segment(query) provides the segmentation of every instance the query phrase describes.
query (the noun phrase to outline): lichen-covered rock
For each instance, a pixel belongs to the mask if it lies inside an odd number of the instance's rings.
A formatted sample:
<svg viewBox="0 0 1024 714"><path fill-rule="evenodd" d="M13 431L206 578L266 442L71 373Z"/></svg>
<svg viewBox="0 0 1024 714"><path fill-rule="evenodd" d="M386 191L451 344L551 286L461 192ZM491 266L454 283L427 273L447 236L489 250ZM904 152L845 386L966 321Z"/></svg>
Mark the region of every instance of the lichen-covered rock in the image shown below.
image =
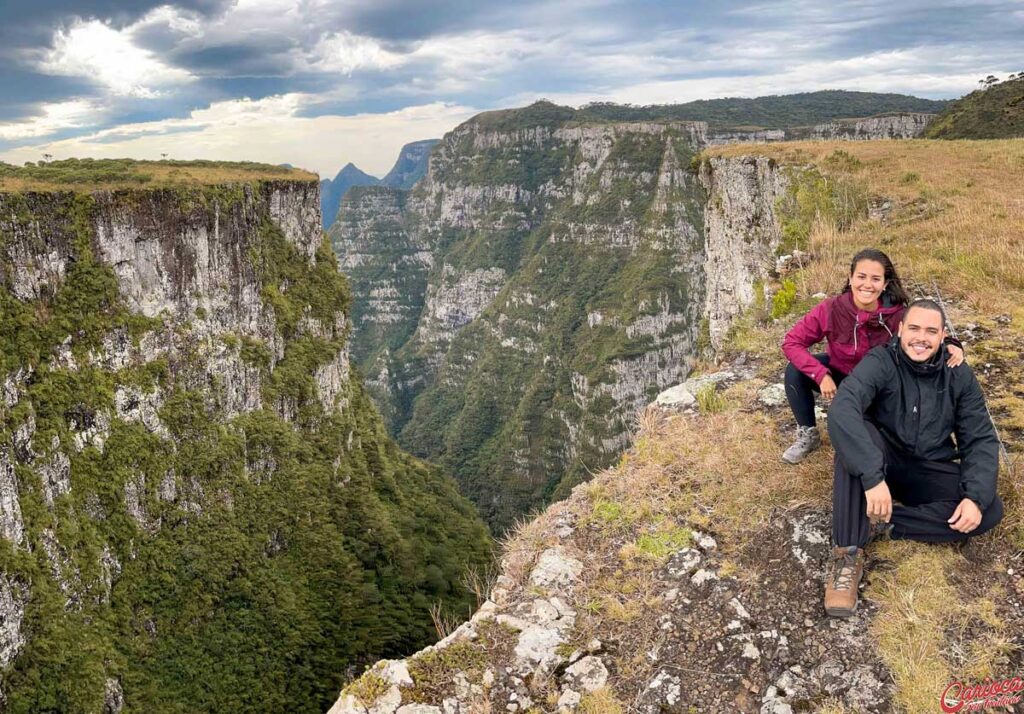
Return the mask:
<svg viewBox="0 0 1024 714"><path fill-rule="evenodd" d="M608 672L607 668L599 657L588 656L569 666L566 670L565 677L573 689L585 692L593 692L606 685L608 678Z"/></svg>
<svg viewBox="0 0 1024 714"><path fill-rule="evenodd" d="M537 564L530 576L531 584L543 588L556 588L568 586L577 579L583 567L580 561L568 555L562 547L556 547L544 551L540 556Z"/></svg>

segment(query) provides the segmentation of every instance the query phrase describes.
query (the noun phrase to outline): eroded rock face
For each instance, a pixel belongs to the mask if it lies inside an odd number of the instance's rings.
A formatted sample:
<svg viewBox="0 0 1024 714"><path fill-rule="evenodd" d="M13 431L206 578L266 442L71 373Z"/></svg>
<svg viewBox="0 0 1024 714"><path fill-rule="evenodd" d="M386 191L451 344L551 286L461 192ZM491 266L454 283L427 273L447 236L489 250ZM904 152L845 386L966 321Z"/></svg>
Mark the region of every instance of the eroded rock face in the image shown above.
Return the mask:
<svg viewBox="0 0 1024 714"><path fill-rule="evenodd" d="M812 126L750 131L720 131L711 133L708 138L708 144L761 143L800 140L876 140L916 138L922 136L928 125L936 118L935 114L909 112L854 119L843 119Z"/></svg>
<svg viewBox="0 0 1024 714"><path fill-rule="evenodd" d="M788 188L788 179L773 159L762 157L738 157L734 158L713 158L703 165L700 176L708 195L704 226L706 251L704 272L706 276L704 318L708 321L710 342L716 350L720 347L731 322L743 309L754 302L756 289L767 279L774 262L775 251L783 240L776 205Z"/></svg>
<svg viewBox="0 0 1024 714"><path fill-rule="evenodd" d="M860 119L837 121L817 125L808 131L806 137L803 131L791 131L792 138L808 138L827 140L841 139L846 140L863 140L906 139L919 137L937 115L924 113L901 113Z"/></svg>
<svg viewBox="0 0 1024 714"><path fill-rule="evenodd" d="M6 574L0 574L0 665L5 667L13 661L25 643L24 635L21 630L21 626L24 616L24 602L27 592L27 588L9 579Z"/></svg>
<svg viewBox="0 0 1024 714"><path fill-rule="evenodd" d="M330 233L341 265L353 282L353 357L367 378L372 395L404 447L433 460L458 462L454 475L499 531L559 484L563 490L614 458L625 445L636 414L658 391L684 378L693 360L703 298L703 191L689 161L705 142L706 126L698 122L646 122L524 126L504 129L473 119L447 135L434 149L427 175L408 193L377 187L351 190ZM471 458L489 442L503 443L480 460Z"/></svg>
<svg viewBox="0 0 1024 714"><path fill-rule="evenodd" d="M208 190L99 192L86 197L66 193L0 194L0 255L4 284L15 300L49 310L55 295L68 288L84 250L116 278L116 296L133 316L147 319L134 334L121 326L102 335L88 350L78 347L84 332L68 324L69 334L44 357L45 375L33 361L4 376L0 413L10 436L0 443L0 535L16 549L42 552L68 611L106 602L122 571L122 561L109 542L96 546L98 579L86 582L57 526L64 518L106 521L114 510L131 517L143 535L160 531L159 504L179 502L186 512L200 513L206 496L194 475L189 475L181 495L173 468L156 480L128 469L109 475L124 480L110 489L118 498L102 498L91 492L78 507L73 491L77 470L102 458L114 433L132 424L175 450L178 444L160 415L170 394L191 390L202 395L204 409L226 421L264 408L267 378L285 356L285 339L266 296L261 251L268 251L268 230L295 250L311 271L315 267L321 240L316 186L305 182L263 182ZM348 408L349 378L346 314L339 311L326 323L304 318L297 330L336 348L316 363L314 396L328 414ZM21 626L32 592L10 573L0 573L0 666L11 665L26 642ZM66 388L75 397L57 410L64 423L54 423L51 392L42 392L44 420L39 420L31 384L43 378L80 387ZM39 494L52 523L31 535L21 505L27 489ZM119 712L125 703L118 679L107 679L104 711ZM92 274L79 289L97 292L105 288ZM257 360L244 351L258 345ZM287 416L294 418L299 405L291 405Z"/></svg>

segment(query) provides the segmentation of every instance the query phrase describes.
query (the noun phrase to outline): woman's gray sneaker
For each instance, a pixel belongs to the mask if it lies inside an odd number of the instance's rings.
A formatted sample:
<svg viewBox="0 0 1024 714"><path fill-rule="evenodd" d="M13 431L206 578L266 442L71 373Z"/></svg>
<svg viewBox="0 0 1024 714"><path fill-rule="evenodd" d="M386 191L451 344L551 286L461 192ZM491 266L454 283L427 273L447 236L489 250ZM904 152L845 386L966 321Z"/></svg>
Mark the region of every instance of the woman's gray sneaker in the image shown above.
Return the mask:
<svg viewBox="0 0 1024 714"><path fill-rule="evenodd" d="M791 464L796 464L800 462L812 452L818 449L821 445L821 437L817 426L803 427L805 426L797 426L797 437L795 441L783 454L783 460Z"/></svg>

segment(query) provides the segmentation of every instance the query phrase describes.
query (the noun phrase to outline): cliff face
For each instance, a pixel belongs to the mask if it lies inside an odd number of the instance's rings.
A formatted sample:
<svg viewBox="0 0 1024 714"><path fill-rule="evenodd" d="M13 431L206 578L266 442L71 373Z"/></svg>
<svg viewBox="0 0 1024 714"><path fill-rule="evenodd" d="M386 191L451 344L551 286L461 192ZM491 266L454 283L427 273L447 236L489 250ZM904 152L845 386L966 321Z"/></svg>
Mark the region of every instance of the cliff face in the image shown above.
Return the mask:
<svg viewBox="0 0 1024 714"><path fill-rule="evenodd" d="M346 667L430 637L429 601L461 599L457 578L467 561L485 562L487 539L468 506L437 471L397 451L348 365L348 288L321 233L318 188L313 182L264 181L241 184L145 190L0 194L3 401L0 410L0 664L5 667L2 691L13 711L55 708L165 710L179 708L292 710L325 705ZM272 641L287 643L280 654L265 649Z"/></svg>
<svg viewBox="0 0 1024 714"><path fill-rule="evenodd" d="M751 470L773 427L753 419L731 427L721 414L715 424L690 426L699 391L755 380L759 366L747 364L674 387L661 401L689 405L689 413L668 425L661 413L649 409L639 421L643 430L626 458L521 529L507 549L489 598L477 612L444 640L404 660L380 662L342 692L330 714L538 710L558 712L589 711L609 702L626 707L619 694L628 693L635 711L655 713L694 707L715 711L790 711L791 703L826 695L841 697L859 711L882 711L891 693L882 684L886 671L872 651L866 631L835 636L828 628L808 626L813 588L828 550L827 522L818 515L788 517L757 543L758 552L769 552L788 577L784 588L749 591L730 569L735 567L713 538L683 520L695 516L691 482L720 470L719 441ZM773 269L781 237L779 203L789 189L790 177L771 158L744 156L703 160L698 173L681 179L702 187L703 221L680 232L692 261L681 265L691 276L688 308L673 318L686 327L680 349L694 351L697 327L703 316L712 348L721 349L734 319L757 299ZM671 310L634 320L632 330L655 336L671 332ZM636 356L638 380L658 372L653 359ZM803 653L823 651L829 647L829 661L808 667ZM859 686L835 681L837 668L852 671ZM711 500L709 526L720 531L718 504ZM603 324L604 315L591 310L587 326ZM607 393L618 399L631 392L610 388ZM581 380L572 384L581 394L589 386ZM722 681L706 676L709 665ZM725 484L738 476L726 473Z"/></svg>
<svg viewBox="0 0 1024 714"><path fill-rule="evenodd" d="M427 176L407 195L375 189L359 189L346 200L331 235L343 267L354 283L354 355L401 444L450 468L466 492L500 530L542 498L563 493L591 469L605 465L623 448L636 411L661 389L685 377L694 354L703 299L703 190L689 163L704 140L705 125L685 122L493 125L485 114L448 134L434 151Z"/></svg>
<svg viewBox="0 0 1024 714"><path fill-rule="evenodd" d="M917 112L905 112L853 119L839 119L817 125L754 131L722 131L713 133L708 137L711 145L738 143L788 141L799 140L869 140L908 139L921 137L937 115Z"/></svg>
<svg viewBox="0 0 1024 714"><path fill-rule="evenodd" d="M544 499L560 496L592 470L608 464L626 445L635 415L661 390L684 379L704 337L717 349L732 318L753 301L766 278L781 240L776 204L789 188L786 176L769 159L713 159L696 172L690 161L707 140L702 123L620 123L494 127L483 117L449 133L435 151L428 174L413 193L378 188L355 189L345 202L331 236L342 267L353 281L353 357L401 444L449 468L492 525L503 530L516 516Z"/></svg>
<svg viewBox="0 0 1024 714"><path fill-rule="evenodd" d="M778 208L779 200L786 194L789 184L787 177L774 160L763 157L714 158L702 163L700 179L709 196L705 212L705 285L703 317L707 322L710 345L716 350L720 349L732 320L758 297L755 292L762 289L774 264L774 257L782 241Z"/></svg>
<svg viewBox="0 0 1024 714"><path fill-rule="evenodd" d="M408 143L403 146L393 167L381 181L381 185L401 189L411 189L416 182L425 175L428 168L430 152L438 142L437 138Z"/></svg>

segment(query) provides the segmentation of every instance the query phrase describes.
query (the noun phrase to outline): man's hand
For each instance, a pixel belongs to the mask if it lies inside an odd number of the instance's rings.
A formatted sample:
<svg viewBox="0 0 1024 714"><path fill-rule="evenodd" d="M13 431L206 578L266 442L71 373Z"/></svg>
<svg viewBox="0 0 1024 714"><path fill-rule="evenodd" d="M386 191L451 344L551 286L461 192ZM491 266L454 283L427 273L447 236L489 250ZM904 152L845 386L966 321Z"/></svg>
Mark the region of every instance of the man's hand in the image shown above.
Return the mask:
<svg viewBox="0 0 1024 714"><path fill-rule="evenodd" d="M887 522L891 519L892 511L892 499L890 491L886 483L883 481L875 486L865 491L867 506L867 515L869 519L874 522L882 521Z"/></svg>
<svg viewBox="0 0 1024 714"><path fill-rule="evenodd" d="M835 397L837 390L837 386L831 375L826 375L822 380L819 386L823 397L826 401L830 401Z"/></svg>
<svg viewBox="0 0 1024 714"><path fill-rule="evenodd" d="M972 499L964 498L959 504L951 517L948 521L952 529L962 533L969 533L978 527L982 519L982 512Z"/></svg>
<svg viewBox="0 0 1024 714"><path fill-rule="evenodd" d="M958 366L964 362L964 350L959 346L952 344L947 344L946 346L949 356L947 360L946 365L951 368Z"/></svg>

